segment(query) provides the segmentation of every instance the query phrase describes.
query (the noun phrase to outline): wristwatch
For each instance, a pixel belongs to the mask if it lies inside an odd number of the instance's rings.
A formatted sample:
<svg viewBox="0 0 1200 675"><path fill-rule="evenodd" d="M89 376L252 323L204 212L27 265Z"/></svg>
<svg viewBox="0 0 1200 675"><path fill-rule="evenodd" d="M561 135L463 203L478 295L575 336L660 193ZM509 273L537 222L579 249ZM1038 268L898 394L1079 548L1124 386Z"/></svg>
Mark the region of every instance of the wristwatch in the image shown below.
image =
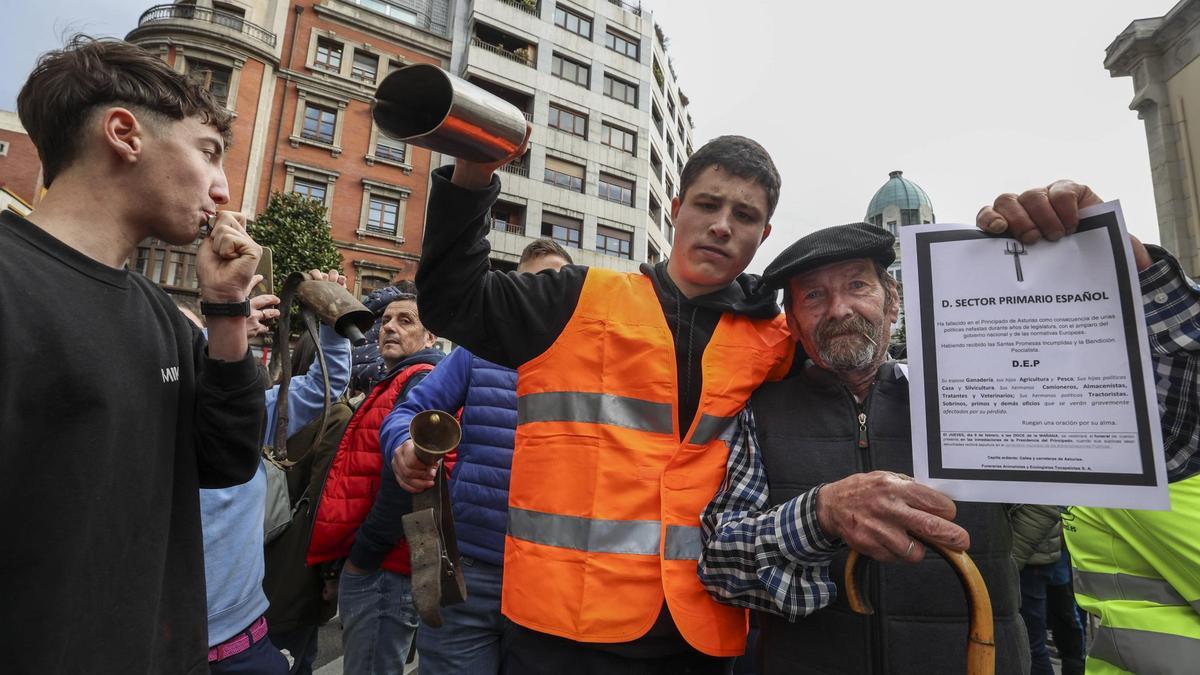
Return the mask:
<svg viewBox="0 0 1200 675"><path fill-rule="evenodd" d="M251 313L250 303L248 298L240 302L218 303L211 303L202 301L200 304L201 312L205 317L249 317Z"/></svg>

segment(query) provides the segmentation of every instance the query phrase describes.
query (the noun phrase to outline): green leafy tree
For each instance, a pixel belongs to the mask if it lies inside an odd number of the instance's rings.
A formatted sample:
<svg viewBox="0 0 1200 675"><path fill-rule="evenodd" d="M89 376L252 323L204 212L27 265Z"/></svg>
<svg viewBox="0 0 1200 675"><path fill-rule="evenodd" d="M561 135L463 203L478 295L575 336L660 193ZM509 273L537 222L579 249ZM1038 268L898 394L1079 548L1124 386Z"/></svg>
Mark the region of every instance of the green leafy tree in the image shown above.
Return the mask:
<svg viewBox="0 0 1200 675"><path fill-rule="evenodd" d="M248 232L258 244L272 248L273 264L274 292L278 293L289 274L299 271L341 269L343 260L331 235L327 209L322 203L296 193L273 192L266 208L248 227Z"/></svg>

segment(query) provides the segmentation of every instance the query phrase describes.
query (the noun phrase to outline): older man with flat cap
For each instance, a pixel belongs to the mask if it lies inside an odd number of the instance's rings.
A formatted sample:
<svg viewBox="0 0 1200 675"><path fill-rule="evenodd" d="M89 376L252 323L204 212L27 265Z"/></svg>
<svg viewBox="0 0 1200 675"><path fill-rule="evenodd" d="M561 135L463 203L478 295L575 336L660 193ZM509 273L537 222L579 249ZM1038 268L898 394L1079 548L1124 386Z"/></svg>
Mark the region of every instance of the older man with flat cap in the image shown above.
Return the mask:
<svg viewBox="0 0 1200 675"><path fill-rule="evenodd" d="M967 605L951 567L927 552L920 539L964 550L968 547L991 592L995 620L998 673L1029 673L1029 643L1018 615L1019 586L1006 505L958 502L907 477L912 471L908 390L904 365L888 358L889 333L900 309L897 283L885 271L894 258L894 239L887 231L862 222L823 229L794 243L766 268L764 283L783 289L788 326L810 360L787 380L762 386L727 434L731 451L725 483L702 517L705 545L700 564L701 581L718 600L759 610L759 664L761 673L960 673L966 663ZM876 609L872 617L853 614L838 591L846 556L851 547L870 557L863 591ZM1047 528L1057 518L1051 508Z"/></svg>

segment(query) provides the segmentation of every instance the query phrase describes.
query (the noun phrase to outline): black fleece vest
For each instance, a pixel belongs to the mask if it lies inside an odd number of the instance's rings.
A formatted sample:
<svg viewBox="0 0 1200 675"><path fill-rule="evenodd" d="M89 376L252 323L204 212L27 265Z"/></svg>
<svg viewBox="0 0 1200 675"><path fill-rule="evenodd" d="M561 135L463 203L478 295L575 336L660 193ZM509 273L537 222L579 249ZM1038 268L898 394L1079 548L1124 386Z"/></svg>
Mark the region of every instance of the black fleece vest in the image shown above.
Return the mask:
<svg viewBox="0 0 1200 675"><path fill-rule="evenodd" d="M877 612L871 616L854 615L844 599L843 574L846 552L836 557L830 571L839 591L833 604L793 623L774 615L759 613L761 632L759 645L763 675L789 673L946 675L965 672L968 623L965 593L950 566L932 551L922 563L882 565L868 559L858 563L866 566L862 589ZM895 362L883 364L876 384L861 408L848 389L815 367L784 381L764 384L752 397L762 455L768 477L770 505L778 505L822 483L834 482L853 473L884 470L913 474L907 382L897 377ZM989 589L995 617L998 674L1030 673L1028 638L1019 616L1019 576L1011 555L1011 532L1004 505L958 501L956 522L971 534L971 554ZM866 448L859 449L859 413L866 413Z"/></svg>

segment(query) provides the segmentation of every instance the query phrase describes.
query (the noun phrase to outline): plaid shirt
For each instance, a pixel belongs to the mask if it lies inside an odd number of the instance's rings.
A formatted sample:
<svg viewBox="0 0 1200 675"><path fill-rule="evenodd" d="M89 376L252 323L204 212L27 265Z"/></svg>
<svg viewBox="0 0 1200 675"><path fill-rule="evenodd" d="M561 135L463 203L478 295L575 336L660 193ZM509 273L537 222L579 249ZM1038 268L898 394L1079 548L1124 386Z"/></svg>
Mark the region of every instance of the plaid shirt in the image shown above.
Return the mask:
<svg viewBox="0 0 1200 675"><path fill-rule="evenodd" d="M1156 262L1139 275L1142 292L1161 420L1167 472L1170 482L1177 482L1200 472L1200 376L1200 285L1186 276L1177 260L1163 249L1156 246L1147 246Z"/></svg>
<svg viewBox="0 0 1200 675"><path fill-rule="evenodd" d="M829 564L842 546L822 532L817 520L816 499L820 486L792 500L768 508L768 486L757 439L753 411L748 404L721 436L730 448L726 476L716 496L703 512L701 522L703 547L698 570L701 581L710 594L724 602L779 614L793 621L827 605L836 596L836 585L829 578Z"/></svg>
<svg viewBox="0 0 1200 675"><path fill-rule="evenodd" d="M782 504L768 508L768 484L758 444L753 411L749 404L722 436L730 448L726 476L716 496L704 510L701 520L703 547L697 571L704 586L715 597L724 602L780 615L793 621L829 604L836 595L836 584L830 579L829 564L842 544L823 533L818 525L815 505L820 486ZM1162 248L1150 246L1155 263L1140 275L1153 368L1155 372L1168 474L1172 483L1200 472L1200 327L1200 285L1187 278L1178 262Z"/></svg>

